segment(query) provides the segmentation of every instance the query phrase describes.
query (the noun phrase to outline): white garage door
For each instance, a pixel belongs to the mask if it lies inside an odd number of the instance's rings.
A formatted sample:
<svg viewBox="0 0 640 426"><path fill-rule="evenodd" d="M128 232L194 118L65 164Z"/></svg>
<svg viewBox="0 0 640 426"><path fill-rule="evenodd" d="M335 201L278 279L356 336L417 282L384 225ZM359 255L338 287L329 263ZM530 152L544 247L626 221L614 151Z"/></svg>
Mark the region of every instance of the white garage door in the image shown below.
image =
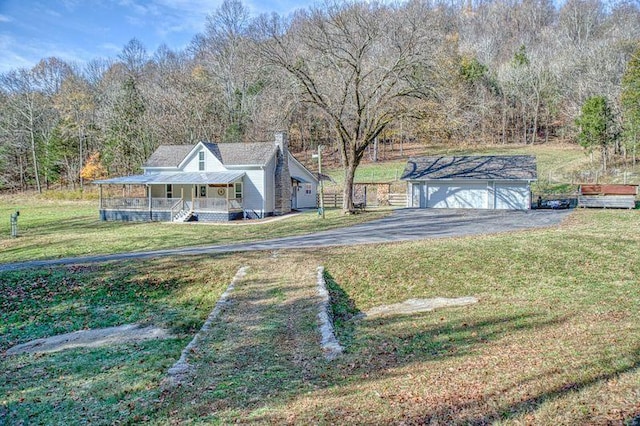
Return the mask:
<svg viewBox="0 0 640 426"><path fill-rule="evenodd" d="M530 208L530 192L527 184L500 184L496 183L495 188L495 209L516 209L521 210Z"/></svg>
<svg viewBox="0 0 640 426"><path fill-rule="evenodd" d="M488 208L488 191L486 183L478 184L471 184L465 183L463 184L435 185L429 185L428 192L427 207L432 208L459 208L482 209Z"/></svg>

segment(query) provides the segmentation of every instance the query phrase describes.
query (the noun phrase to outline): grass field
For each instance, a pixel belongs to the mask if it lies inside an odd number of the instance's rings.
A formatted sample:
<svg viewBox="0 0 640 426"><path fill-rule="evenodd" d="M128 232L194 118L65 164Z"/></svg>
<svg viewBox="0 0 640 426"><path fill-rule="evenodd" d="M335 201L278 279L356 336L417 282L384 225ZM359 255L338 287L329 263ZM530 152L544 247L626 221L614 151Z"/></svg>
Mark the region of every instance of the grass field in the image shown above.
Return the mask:
<svg viewBox="0 0 640 426"><path fill-rule="evenodd" d="M640 415L640 278L640 212L623 210L575 210L560 227L504 234L381 245L134 261L0 273L0 424L227 424L239 422L266 424L629 424ZM388 210L349 216L330 210L324 222L313 212L265 224L223 225L99 222L96 202L4 196L0 202L0 242L0 263L15 261L254 240L305 233L352 224L386 215ZM129 323L166 327L174 338L30 355L5 356L11 346L44 336ZM190 358L196 372L183 387L166 389L162 386L168 370L200 327L239 267L249 265L249 272L232 293L233 302ZM579 170L588 159L574 147L537 146L533 147L494 147L476 151L435 149L433 154L504 153L537 155L540 177L559 171ZM319 264L326 268L337 334L346 352L331 364L324 360L318 344L314 272ZM417 314L369 318L359 315L374 307L417 298L476 296L478 304ZM404 161L361 166L359 181L392 180L404 166ZM20 209L20 238L9 239L9 214Z"/></svg>
<svg viewBox="0 0 640 426"><path fill-rule="evenodd" d="M640 330L638 289L640 273L640 214L636 211L577 210L561 227L507 234L361 247L204 257L121 263L84 268L54 268L1 274L0 353L16 343L54 333L133 322L165 326L177 335L175 339L38 355L0 357L0 423L106 423L126 422L226 424L241 420L264 424L489 424L624 424L640 414ZM160 382L194 332L198 328L240 265L249 265L251 273L237 286L235 311L240 322L220 321L195 357L197 373L192 384L173 391L161 391ZM325 266L335 299L337 333L347 352L333 363L326 363L314 342L312 300L303 288L305 282L313 286L313 272L319 263ZM358 319L357 314L382 304L434 296L476 296L479 304L411 315Z"/></svg>
<svg viewBox="0 0 640 426"><path fill-rule="evenodd" d="M160 380L199 327L235 272L237 260L222 256L211 259L200 259L198 268L168 259L139 263L123 263L90 267L76 267L6 273L0 276L0 353L19 342L74 331L132 323L151 324L168 328L177 338L158 341L149 341L103 348L75 349L47 354L23 355L0 359L0 424L109 424L135 421L135 413L142 412L158 397Z"/></svg>
<svg viewBox="0 0 640 426"><path fill-rule="evenodd" d="M248 224L235 222L227 224L169 223L143 223L103 222L99 220L97 201L44 200L35 196L0 197L0 218L5 218L0 223L0 263L42 259L160 249L210 244L225 244L302 234L354 224L382 217L389 214L388 210L369 211L358 215L344 215L338 210L327 210L323 221L314 210L273 222ZM10 215L17 210L21 212L18 220L19 238L10 238Z"/></svg>

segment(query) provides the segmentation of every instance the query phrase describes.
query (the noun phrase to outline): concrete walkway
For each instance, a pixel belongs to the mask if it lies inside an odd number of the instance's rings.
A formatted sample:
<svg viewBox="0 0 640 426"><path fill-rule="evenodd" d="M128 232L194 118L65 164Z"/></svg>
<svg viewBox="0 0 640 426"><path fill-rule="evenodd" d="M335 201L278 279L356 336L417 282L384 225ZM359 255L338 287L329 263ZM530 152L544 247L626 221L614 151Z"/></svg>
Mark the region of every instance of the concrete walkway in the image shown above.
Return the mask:
<svg viewBox="0 0 640 426"><path fill-rule="evenodd" d="M82 264L134 259L140 259L170 256L197 255L215 253L323 247L351 245L374 244L451 237L499 233L559 225L569 214L569 210L494 211L489 210L398 209L389 217L349 227L309 234L262 241L224 245L212 245L116 254L9 263L0 265L0 272L20 269L61 265Z"/></svg>

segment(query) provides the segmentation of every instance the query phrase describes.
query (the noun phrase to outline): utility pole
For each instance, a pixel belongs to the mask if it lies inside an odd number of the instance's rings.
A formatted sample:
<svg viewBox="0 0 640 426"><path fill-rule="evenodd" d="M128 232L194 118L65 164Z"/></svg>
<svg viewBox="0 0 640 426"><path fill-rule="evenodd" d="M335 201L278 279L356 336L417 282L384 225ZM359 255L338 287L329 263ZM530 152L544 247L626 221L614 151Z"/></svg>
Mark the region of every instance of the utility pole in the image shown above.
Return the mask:
<svg viewBox="0 0 640 426"><path fill-rule="evenodd" d="M320 202L319 213L325 220L324 203L324 191L322 173L322 151L325 146L323 145L318 145L317 154L312 154L312 158L318 158L318 177L320 185Z"/></svg>

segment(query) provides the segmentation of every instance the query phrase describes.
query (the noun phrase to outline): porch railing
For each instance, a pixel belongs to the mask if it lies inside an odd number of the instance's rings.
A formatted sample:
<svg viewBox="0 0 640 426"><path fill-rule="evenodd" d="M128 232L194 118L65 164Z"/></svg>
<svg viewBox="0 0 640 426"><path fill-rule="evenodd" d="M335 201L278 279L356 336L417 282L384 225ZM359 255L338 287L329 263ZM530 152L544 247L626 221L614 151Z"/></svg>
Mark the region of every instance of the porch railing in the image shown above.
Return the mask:
<svg viewBox="0 0 640 426"><path fill-rule="evenodd" d="M196 199L191 202L184 201L180 198L152 198L151 203L151 209L155 211L168 211L172 212L176 209L190 207L193 212L219 212L242 211L242 199L238 198L229 200L214 198L202 198ZM128 197L124 198L105 198L101 200L101 209L114 210L149 210L149 199L144 197Z"/></svg>
<svg viewBox="0 0 640 426"><path fill-rule="evenodd" d="M185 204L183 199L180 199L172 205L170 211L171 209L171 219L173 220L179 212L185 208Z"/></svg>
<svg viewBox="0 0 640 426"><path fill-rule="evenodd" d="M183 200L180 198L152 198L152 210L170 210L178 203Z"/></svg>
<svg viewBox="0 0 640 426"><path fill-rule="evenodd" d="M208 198L199 198L194 200L193 201L193 206L192 210L196 212L224 212L236 210L242 210L242 200L241 198L226 200L228 199Z"/></svg>

